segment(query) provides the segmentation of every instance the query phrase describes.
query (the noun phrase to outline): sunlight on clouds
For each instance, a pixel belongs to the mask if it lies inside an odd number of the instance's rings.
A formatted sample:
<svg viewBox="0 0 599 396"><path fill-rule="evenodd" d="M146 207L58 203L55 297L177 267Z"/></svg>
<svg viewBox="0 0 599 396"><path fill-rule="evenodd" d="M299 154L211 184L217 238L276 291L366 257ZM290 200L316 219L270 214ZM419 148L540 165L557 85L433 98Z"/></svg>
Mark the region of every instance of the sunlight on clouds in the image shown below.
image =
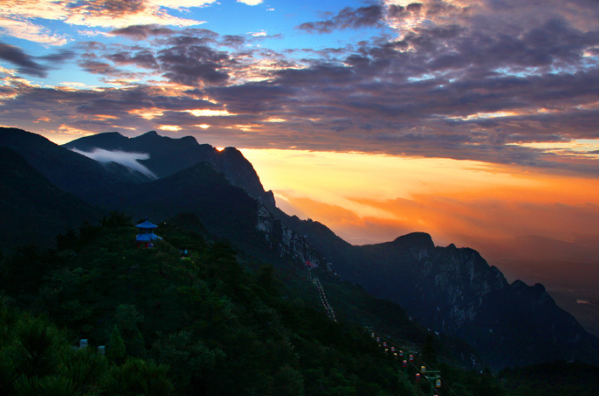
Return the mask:
<svg viewBox="0 0 599 396"><path fill-rule="evenodd" d="M45 122L49 122L53 121L49 118L44 116L42 117L41 117L31 122L33 122L34 123Z"/></svg>
<svg viewBox="0 0 599 396"><path fill-rule="evenodd" d="M373 243L391 240L400 235L418 230L431 233L437 242L448 243L455 240L455 235L478 235L482 237L505 237L529 233L566 240L571 239L575 233L593 232L599 213L599 207L590 203L599 201L599 180L557 176L501 165L492 165L474 161L390 156L360 153L313 152L296 150L241 149L259 173L264 187L274 191L279 207L291 214L323 222L339 235L353 243Z"/></svg>
<svg viewBox="0 0 599 396"><path fill-rule="evenodd" d="M164 110L154 109L137 109L129 111L129 114L136 115L143 118L147 120L151 120L164 114Z"/></svg>
<svg viewBox="0 0 599 396"><path fill-rule="evenodd" d="M230 113L226 110L215 110L201 109L198 109L194 110L188 110L186 111L197 117L206 116L233 116L237 114L234 114Z"/></svg>
<svg viewBox="0 0 599 396"><path fill-rule="evenodd" d="M67 40L65 37L51 33L45 28L39 25L37 25L25 20L19 20L2 17L2 15L6 15L0 7L0 29L5 30L7 34L22 39L44 44L60 46L66 44Z"/></svg>
<svg viewBox="0 0 599 396"><path fill-rule="evenodd" d="M93 134L93 133L79 129L69 126L65 124L61 124L58 129L58 133L63 134L73 135L77 135L88 136Z"/></svg>
<svg viewBox="0 0 599 396"><path fill-rule="evenodd" d="M62 45L68 42L66 38L53 34L46 29L29 21L33 19L58 20L73 25L93 27L118 28L134 25L152 24L180 26L191 26L201 24L205 22L172 16L163 10L159 6L171 7L177 5L173 8L196 5L206 5L210 0L149 0L138 9L124 10L119 14L105 12L92 4L73 1L40 0L35 2L22 0L3 0L0 4L0 27L8 31L13 36L32 41L52 45Z"/></svg>
<svg viewBox="0 0 599 396"><path fill-rule="evenodd" d="M475 184L480 188L487 185L497 186L516 185L524 185L528 183L509 174L497 172L494 166L480 162L429 158L413 158L361 153L314 152L302 150L242 149L243 153L258 170L265 186L276 191L295 191L294 194L303 195L310 191L312 196L330 203L336 203L340 196L359 198L363 198L376 196L380 199L409 198L414 194L429 192L459 192Z"/></svg>
<svg viewBox="0 0 599 396"><path fill-rule="evenodd" d="M599 150L599 139L576 139L568 142L542 142L520 143L509 143L506 145L512 145L537 149L547 152L552 152L565 150L575 153L582 153Z"/></svg>
<svg viewBox="0 0 599 396"><path fill-rule="evenodd" d="M521 113L514 112L508 111L503 111L499 112L494 112L482 113L484 112L469 115L464 117L465 116L446 117L453 120L456 119L467 121L467 120L482 119L489 119L494 118L507 117L521 115Z"/></svg>
<svg viewBox="0 0 599 396"><path fill-rule="evenodd" d="M246 132L256 132L256 128L260 128L261 126L262 125L254 124L236 124L236 125L224 127L227 129L237 129Z"/></svg>
<svg viewBox="0 0 599 396"><path fill-rule="evenodd" d="M176 9L184 8L199 7L204 7L214 3L218 0L148 0L153 4L160 6Z"/></svg>
<svg viewBox="0 0 599 396"><path fill-rule="evenodd" d="M7 16L17 18L31 19L35 18L57 20L61 20L65 18L65 12L70 4L67 2L58 2L54 0L39 0L35 1L21 0L4 0L0 2L0 16Z"/></svg>
<svg viewBox="0 0 599 396"><path fill-rule="evenodd" d="M127 14L120 17L114 17L106 15L91 16L84 14L74 14L69 16L64 22L68 24L94 27L117 28L122 28L134 25L149 25L153 24L164 25L171 25L183 27L197 25L205 23L205 21L199 21L174 17L161 10L153 9L135 14Z"/></svg>
<svg viewBox="0 0 599 396"><path fill-rule="evenodd" d="M280 62L280 60L275 57L271 58L263 58L256 60L250 57L246 58L241 57L236 60L244 63L246 67L230 70L230 78L233 84L242 84L248 82L253 82L266 81L272 79L275 72L288 69L299 70L308 68L309 66L295 62Z"/></svg>
<svg viewBox="0 0 599 396"><path fill-rule="evenodd" d="M174 125L159 125L159 129L164 130L170 131L174 131L174 132L178 131L182 129L180 126Z"/></svg>
<svg viewBox="0 0 599 396"><path fill-rule="evenodd" d="M114 119L119 119L119 117L111 115L99 114L95 114L93 117L94 120L102 121Z"/></svg>
<svg viewBox="0 0 599 396"><path fill-rule="evenodd" d="M237 2L243 3L247 5L253 6L261 4L264 1L262 0L237 0Z"/></svg>
<svg viewBox="0 0 599 396"><path fill-rule="evenodd" d="M262 30L258 32L248 32L248 34L252 35L254 37L263 37L267 35L267 32L263 30Z"/></svg>
<svg viewBox="0 0 599 396"><path fill-rule="evenodd" d="M16 74L16 70L12 69L8 69L1 66L0 67L0 73L9 75L10 76L15 76Z"/></svg>
<svg viewBox="0 0 599 396"><path fill-rule="evenodd" d="M210 125L206 124L201 124L197 125L194 126L196 126L203 129L207 129L210 128Z"/></svg>

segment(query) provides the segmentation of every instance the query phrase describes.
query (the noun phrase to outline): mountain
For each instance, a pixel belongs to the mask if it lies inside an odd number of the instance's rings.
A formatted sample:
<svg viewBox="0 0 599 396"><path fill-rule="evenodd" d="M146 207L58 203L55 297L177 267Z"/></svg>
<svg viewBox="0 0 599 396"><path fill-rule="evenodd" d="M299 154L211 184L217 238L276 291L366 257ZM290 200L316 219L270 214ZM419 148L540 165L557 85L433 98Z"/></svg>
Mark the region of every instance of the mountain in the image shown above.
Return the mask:
<svg viewBox="0 0 599 396"><path fill-rule="evenodd" d="M345 280L361 285L373 296L388 299L399 304L416 320L443 336L458 336L475 346L487 362L494 368L535 363L559 358L566 359L575 358L598 363L599 340L586 332L575 319L557 306L541 285L529 286L521 282L508 283L500 270L490 266L475 250L436 246L429 234L413 233L384 244L353 246L344 241L322 224L291 217L274 207L274 201L269 200L251 164L236 149L217 150L206 145L199 145L193 138L169 139L150 133L131 139L112 133L78 140L77 150L84 151L102 146L101 150L144 153L150 157L138 161L160 177L156 180L141 182L113 175L113 182L121 187L117 190L100 190L89 202L101 202L105 210L122 210L138 218L148 216L155 222L161 222L180 212L196 214L208 230L253 256L282 267L302 266L306 260L339 275ZM56 174L71 175L63 166L66 157L91 160L64 147L48 147L48 151L57 152ZM93 180L93 171L100 176L99 183L111 173L105 166L97 164L97 168L83 166L78 170L83 180ZM82 140L90 145L80 145ZM200 156L202 150L209 154Z"/></svg>
<svg viewBox="0 0 599 396"><path fill-rule="evenodd" d="M208 162L201 162L184 170L162 179L142 184L130 186L127 192L117 197L107 205L110 209L124 211L138 218L149 216L157 220L163 220L183 212L196 214L209 230L221 238L228 239L237 246L262 259L270 261L285 258L290 260L309 261L319 264L324 262L321 254L309 246L305 238L285 226L273 216L262 202L249 195L247 191L230 183L223 173L217 172Z"/></svg>
<svg viewBox="0 0 599 396"><path fill-rule="evenodd" d="M63 232L69 227L77 227L81 225L82 221L98 219L103 211L93 207L69 193L62 191L45 178L42 174L29 165L24 158L11 149L0 147L0 213L2 213L2 227L0 227L0 250L7 250L25 244L32 244L43 247L50 247L54 242L57 234Z"/></svg>
<svg viewBox="0 0 599 396"><path fill-rule="evenodd" d="M435 246L430 235L423 233L413 233L387 243L363 246L349 246L341 244L329 233L329 240L322 238L323 233L320 226L312 226L318 230L318 237L314 238L308 232L308 241L334 263L336 271L346 279L361 284L372 294L398 303L421 323L438 332L463 338L476 347L492 367L497 368L513 365L525 365L560 359L579 359L589 362L598 363L599 339L586 332L571 315L558 307L540 283L530 287L519 280L509 284L501 272L495 267L491 266L474 250L467 248L458 249L453 244L446 247Z"/></svg>
<svg viewBox="0 0 599 396"><path fill-rule="evenodd" d="M73 194L86 201L100 205L104 205L103 197L118 195L132 181L129 177L130 172L120 165L116 164L111 166L119 172L107 172L106 168L98 162L59 146L39 135L14 128L8 128L0 127L0 147L7 147L22 155L29 164L60 189Z"/></svg>
<svg viewBox="0 0 599 396"><path fill-rule="evenodd" d="M421 364L443 371L443 395L452 387L462 396L505 396L499 383L478 371L469 371L447 364L443 351L452 340L445 338L435 339L395 304L374 299L355 286L333 277L324 269L313 269L311 275L320 279L338 313L338 320L332 320L325 314L317 288L303 265L289 265L281 272L221 242L209 242L186 226L198 227L205 232L198 219L189 214L166 220L158 229L163 237L152 249L138 248L132 242L137 231L129 218L115 213L108 216L97 226L87 226L74 233L68 251L26 252L0 260L0 289L4 297L0 299L0 322L5 335L11 342L0 342L1 395L25 394L38 395L112 394L125 395L231 395L296 396L375 395L380 396L429 394L433 379L415 383L414 377ZM356 311L363 308L384 341L408 347L405 353L423 349L406 368L377 342L360 322L346 320L347 306ZM71 348L77 339L86 339L88 348ZM180 250L182 242L190 250L182 257ZM98 345L104 346L106 356L95 352ZM25 311L21 316L12 306ZM285 277L294 274L289 283ZM393 327L392 335L385 330Z"/></svg>
<svg viewBox="0 0 599 396"><path fill-rule="evenodd" d="M244 189L253 197L263 202L270 207L275 207L273 192L265 192L258 176L250 162L236 149L232 147L228 147L221 151L208 144L200 144L191 136L174 139L158 135L155 131L151 131L135 138L128 138L116 132L103 133L78 139L64 145L63 147L89 153L99 149L115 152L138 153L148 154L150 158L139 160L139 163L145 166L159 178L167 177L201 162L207 162L216 170L226 175L228 181L233 185Z"/></svg>
<svg viewBox="0 0 599 396"><path fill-rule="evenodd" d="M580 237L573 242L564 241L538 236L529 235L512 238L496 239L459 235L459 239L463 243L475 247L482 254L501 268L508 278L541 281L550 289L594 289L599 282L599 245L589 238Z"/></svg>

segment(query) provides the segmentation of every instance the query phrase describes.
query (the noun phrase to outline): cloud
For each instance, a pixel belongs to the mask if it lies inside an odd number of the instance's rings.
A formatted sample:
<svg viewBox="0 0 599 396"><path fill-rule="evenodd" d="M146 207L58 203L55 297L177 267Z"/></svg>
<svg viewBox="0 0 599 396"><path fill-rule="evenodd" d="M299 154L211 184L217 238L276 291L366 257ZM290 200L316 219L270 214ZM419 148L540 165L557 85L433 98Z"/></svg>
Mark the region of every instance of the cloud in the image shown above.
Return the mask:
<svg viewBox="0 0 599 396"><path fill-rule="evenodd" d="M74 59L76 56L75 52L74 52L70 50L61 50L61 51L47 55L43 56L39 56L38 59L42 59L53 63L62 63L68 60Z"/></svg>
<svg viewBox="0 0 599 396"><path fill-rule="evenodd" d="M150 155L146 153L139 153L118 151L110 151L97 148L90 152L85 152L74 148L70 150L102 163L107 163L114 162L122 165L133 171L139 172L153 179L159 178L145 166L138 162L140 160L146 160L150 158Z"/></svg>
<svg viewBox="0 0 599 396"><path fill-rule="evenodd" d="M247 5L253 6L261 4L264 1L262 0L238 0L236 1Z"/></svg>
<svg viewBox="0 0 599 396"><path fill-rule="evenodd" d="M324 21L310 22L303 23L296 28L312 33L330 33L336 29L346 29L351 28L355 29L365 27L372 27L380 24L383 17L383 10L380 5L377 4L355 9L348 7L344 8L335 16Z"/></svg>
<svg viewBox="0 0 599 396"><path fill-rule="evenodd" d="M146 39L151 36L169 36L175 33L175 31L169 28L168 28L154 24L150 25L133 25L113 30L109 33L112 35L116 35L125 36L129 38L137 40L141 40Z"/></svg>
<svg viewBox="0 0 599 396"><path fill-rule="evenodd" d="M27 105L44 115L52 108L58 122L92 132L121 128L158 129L158 125L180 125L180 133L197 134L223 144L250 147L295 147L313 150L359 151L478 160L573 172L596 173L598 157L550 149L529 143L558 142L599 138L595 123L599 116L599 65L595 53L599 45L599 30L585 15L597 15L599 6L580 0L560 2L547 0L553 7L538 7L525 2L519 8L510 0L504 0L505 8L487 0L427 1L416 3L397 1L341 10L313 26L313 32L366 26L386 28L379 35L357 42L340 43L338 48L273 50L246 46L254 38L219 34L210 30L194 28L173 29L156 24L136 25L111 31L111 35L138 40L132 45L113 42L81 42L73 49L82 52L77 62L86 72L113 77L109 82L123 84L119 90L97 89L36 88L13 76L4 82L0 112L4 119L22 123ZM27 58L45 71L42 61L67 59L71 54L59 52L45 58ZM196 117L188 112L199 110L227 111L228 116ZM391 34L389 28L402 22L401 34ZM210 128L202 129L195 126L207 124Z"/></svg>
<svg viewBox="0 0 599 396"><path fill-rule="evenodd" d="M214 3L218 0L150 0L150 2L158 6L166 7L175 9L197 7L204 7Z"/></svg>
<svg viewBox="0 0 599 396"><path fill-rule="evenodd" d="M129 51L125 51L105 56L109 59L115 63L121 65L135 65L147 69L159 69L159 65L154 55L151 51L143 50L133 54Z"/></svg>
<svg viewBox="0 0 599 396"><path fill-rule="evenodd" d="M243 36L235 35L227 35L223 36L220 43L222 46L226 46L235 48L239 48L243 46L246 42L246 40Z"/></svg>
<svg viewBox="0 0 599 396"><path fill-rule="evenodd" d="M0 43L0 58L9 62L17 66L20 73L41 77L47 77L47 67L41 65L32 60L32 58L26 54L19 48L8 44Z"/></svg>
<svg viewBox="0 0 599 396"><path fill-rule="evenodd" d="M0 29L4 30L6 34L18 38L49 45L64 45L68 41L66 37L56 34L52 34L47 28L33 23L29 21L11 18L9 13L3 14L1 11L1 4L0 7Z"/></svg>
<svg viewBox="0 0 599 396"><path fill-rule="evenodd" d="M50 45L63 45L67 42L66 38L52 33L47 29L35 23L38 19L61 21L70 25L110 28L124 28L134 25L168 25L184 27L202 24L203 21L182 18L170 15L164 7L176 7L191 5L185 1L176 6L170 0L85 0L79 1L65 0L61 1L47 0L41 0L34 2L19 0L3 0L0 4L0 26L13 36ZM205 5L210 2L194 1L195 5Z"/></svg>
<svg viewBox="0 0 599 396"><path fill-rule="evenodd" d="M227 73L219 70L224 68L226 62L229 58L226 53L216 51L208 47L192 45L188 46L181 45L172 47L159 51L158 58L165 77L170 81L189 86L218 85L226 82L229 77Z"/></svg>

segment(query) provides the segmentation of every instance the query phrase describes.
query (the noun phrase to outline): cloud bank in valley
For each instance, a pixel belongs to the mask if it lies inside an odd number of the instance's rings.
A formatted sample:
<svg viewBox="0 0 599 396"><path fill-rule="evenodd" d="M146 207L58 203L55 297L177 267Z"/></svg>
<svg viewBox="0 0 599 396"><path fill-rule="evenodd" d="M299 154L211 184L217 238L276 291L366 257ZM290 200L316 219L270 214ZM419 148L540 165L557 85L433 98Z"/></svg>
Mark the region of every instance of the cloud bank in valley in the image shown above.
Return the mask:
<svg viewBox="0 0 599 396"><path fill-rule="evenodd" d="M144 165L138 162L140 160L146 160L150 158L150 155L146 153L140 153L117 151L110 151L97 148L89 152L83 151L73 148L72 151L102 163L109 163L113 162L124 166L133 171L141 173L153 179L157 179L158 177Z"/></svg>

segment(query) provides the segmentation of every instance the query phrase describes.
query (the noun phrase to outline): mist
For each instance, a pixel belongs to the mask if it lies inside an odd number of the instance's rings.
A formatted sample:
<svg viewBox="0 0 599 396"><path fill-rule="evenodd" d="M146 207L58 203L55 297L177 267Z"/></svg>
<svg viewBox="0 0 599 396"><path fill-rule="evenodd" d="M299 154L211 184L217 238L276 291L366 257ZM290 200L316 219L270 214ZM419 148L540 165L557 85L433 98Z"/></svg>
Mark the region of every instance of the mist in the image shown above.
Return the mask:
<svg viewBox="0 0 599 396"><path fill-rule="evenodd" d="M133 171L139 172L153 179L158 179L158 176L156 175L145 166L137 161L142 160L146 160L150 158L150 155L146 153L141 153L117 151L110 151L97 148L90 152L87 152L76 149L71 149L72 151L102 163L107 163L114 162L124 166Z"/></svg>

